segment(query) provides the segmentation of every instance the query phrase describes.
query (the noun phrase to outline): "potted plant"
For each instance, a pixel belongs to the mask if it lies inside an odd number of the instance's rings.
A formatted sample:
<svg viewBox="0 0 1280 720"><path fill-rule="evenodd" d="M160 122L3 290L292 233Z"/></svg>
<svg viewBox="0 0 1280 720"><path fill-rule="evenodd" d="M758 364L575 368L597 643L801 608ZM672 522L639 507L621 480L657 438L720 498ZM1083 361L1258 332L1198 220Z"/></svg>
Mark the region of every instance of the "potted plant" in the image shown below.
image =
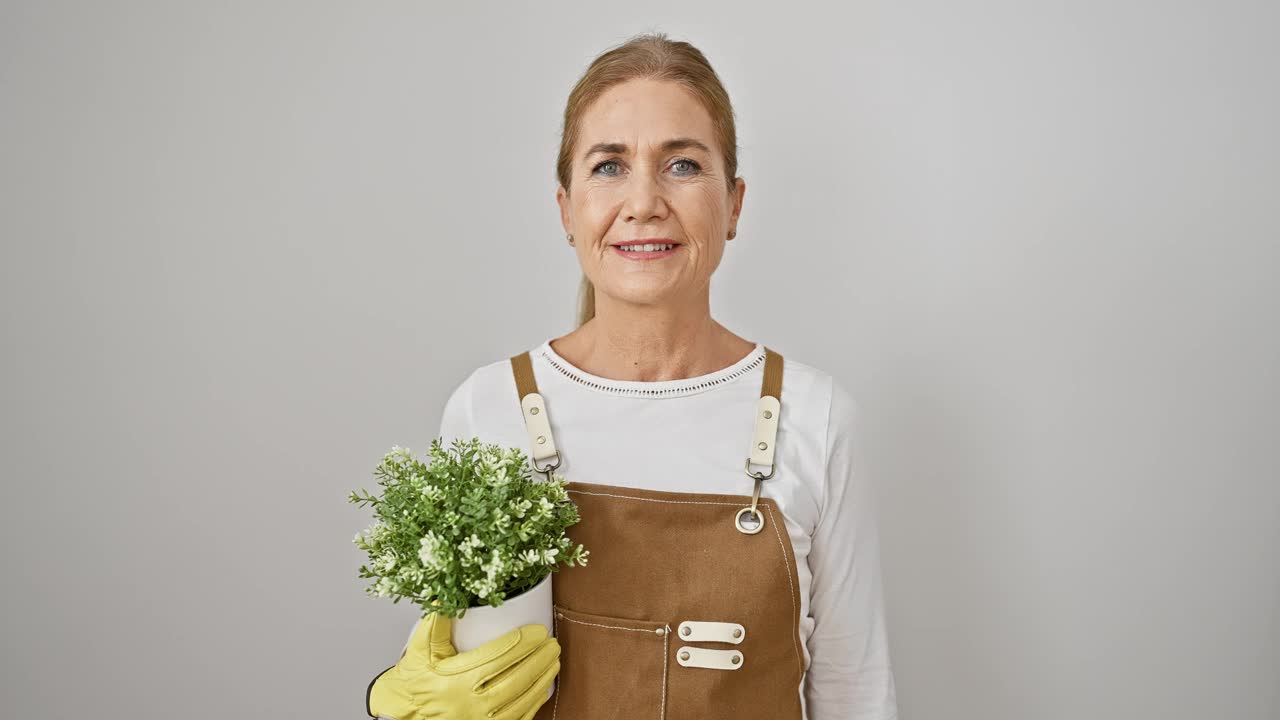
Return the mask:
<svg viewBox="0 0 1280 720"><path fill-rule="evenodd" d="M549 481L533 480L523 451L475 439L454 439L447 449L440 437L431 441L428 464L414 458L409 450L396 445L374 469L382 495L351 492L347 501L372 508L376 520L352 541L368 554L369 562L359 568L359 577L372 579L366 594L410 600L422 607L422 618L432 611L454 619L453 643L463 653L524 624L541 623L552 633L551 575L562 565L586 565L588 551L565 536L565 529L579 521L578 509L567 494L564 477L552 473Z"/></svg>

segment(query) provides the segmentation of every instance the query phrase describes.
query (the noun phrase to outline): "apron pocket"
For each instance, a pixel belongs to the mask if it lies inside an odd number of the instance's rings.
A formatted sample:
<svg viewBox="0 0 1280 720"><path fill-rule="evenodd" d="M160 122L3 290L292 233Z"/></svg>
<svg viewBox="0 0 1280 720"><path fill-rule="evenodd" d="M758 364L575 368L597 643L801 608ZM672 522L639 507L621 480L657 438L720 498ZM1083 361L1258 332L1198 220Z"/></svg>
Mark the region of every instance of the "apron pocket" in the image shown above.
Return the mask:
<svg viewBox="0 0 1280 720"><path fill-rule="evenodd" d="M555 604L556 637L561 646L561 666L557 681L556 697L547 702L553 706L552 718L560 720L662 720L665 716L667 669L670 629L666 622L637 620L578 612Z"/></svg>

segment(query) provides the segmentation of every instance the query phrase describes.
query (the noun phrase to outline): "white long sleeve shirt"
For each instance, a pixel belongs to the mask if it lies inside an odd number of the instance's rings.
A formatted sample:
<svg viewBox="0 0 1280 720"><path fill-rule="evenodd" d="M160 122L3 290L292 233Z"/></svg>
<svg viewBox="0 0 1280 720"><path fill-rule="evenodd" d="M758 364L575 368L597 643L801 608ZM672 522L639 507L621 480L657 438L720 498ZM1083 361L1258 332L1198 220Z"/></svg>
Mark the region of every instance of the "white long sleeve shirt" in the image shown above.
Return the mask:
<svg viewBox="0 0 1280 720"><path fill-rule="evenodd" d="M892 720L897 717L895 688L888 650L883 606L875 492L864 469L858 427L860 410L851 396L830 374L784 356L784 371L774 476L762 485L762 495L774 499L782 512L796 558L801 600L799 633L808 670L800 692L806 720ZM751 495L754 481L741 470L751 442L766 353L762 344L729 367L701 376L667 381L620 381L588 374L556 354L548 340L530 351L535 378L544 398L562 463L556 472L568 480L662 491ZM508 357L477 368L452 392L444 409L439 433L445 440L474 437L531 451Z"/></svg>

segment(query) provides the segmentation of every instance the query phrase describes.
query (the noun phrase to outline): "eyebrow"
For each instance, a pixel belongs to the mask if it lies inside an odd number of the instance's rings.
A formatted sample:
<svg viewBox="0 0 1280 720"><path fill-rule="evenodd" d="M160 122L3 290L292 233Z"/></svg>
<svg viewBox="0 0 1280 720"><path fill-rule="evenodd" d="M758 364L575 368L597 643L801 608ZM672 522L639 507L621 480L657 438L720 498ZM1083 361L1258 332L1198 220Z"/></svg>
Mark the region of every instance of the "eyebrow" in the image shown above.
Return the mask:
<svg viewBox="0 0 1280 720"><path fill-rule="evenodd" d="M662 143L659 149L663 153L692 148L696 148L711 155L711 149L705 144L697 139L686 137L669 139ZM624 143L598 143L591 146L583 156L584 160L597 153L626 154L629 147Z"/></svg>

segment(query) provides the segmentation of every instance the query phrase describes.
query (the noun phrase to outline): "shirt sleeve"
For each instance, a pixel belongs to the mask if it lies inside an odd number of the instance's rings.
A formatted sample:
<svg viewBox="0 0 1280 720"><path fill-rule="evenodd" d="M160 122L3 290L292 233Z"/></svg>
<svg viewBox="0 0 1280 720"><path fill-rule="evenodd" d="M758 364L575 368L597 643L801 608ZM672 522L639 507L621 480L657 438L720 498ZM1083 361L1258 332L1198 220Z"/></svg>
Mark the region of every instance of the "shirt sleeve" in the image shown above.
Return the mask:
<svg viewBox="0 0 1280 720"><path fill-rule="evenodd" d="M860 426L860 410L849 392L833 378L826 435L825 470L825 496L808 558L811 572L810 612L815 624L808 643L811 660L805 683L806 707L810 720L894 720L897 716L895 685L889 659L881 577L876 496L866 471Z"/></svg>

